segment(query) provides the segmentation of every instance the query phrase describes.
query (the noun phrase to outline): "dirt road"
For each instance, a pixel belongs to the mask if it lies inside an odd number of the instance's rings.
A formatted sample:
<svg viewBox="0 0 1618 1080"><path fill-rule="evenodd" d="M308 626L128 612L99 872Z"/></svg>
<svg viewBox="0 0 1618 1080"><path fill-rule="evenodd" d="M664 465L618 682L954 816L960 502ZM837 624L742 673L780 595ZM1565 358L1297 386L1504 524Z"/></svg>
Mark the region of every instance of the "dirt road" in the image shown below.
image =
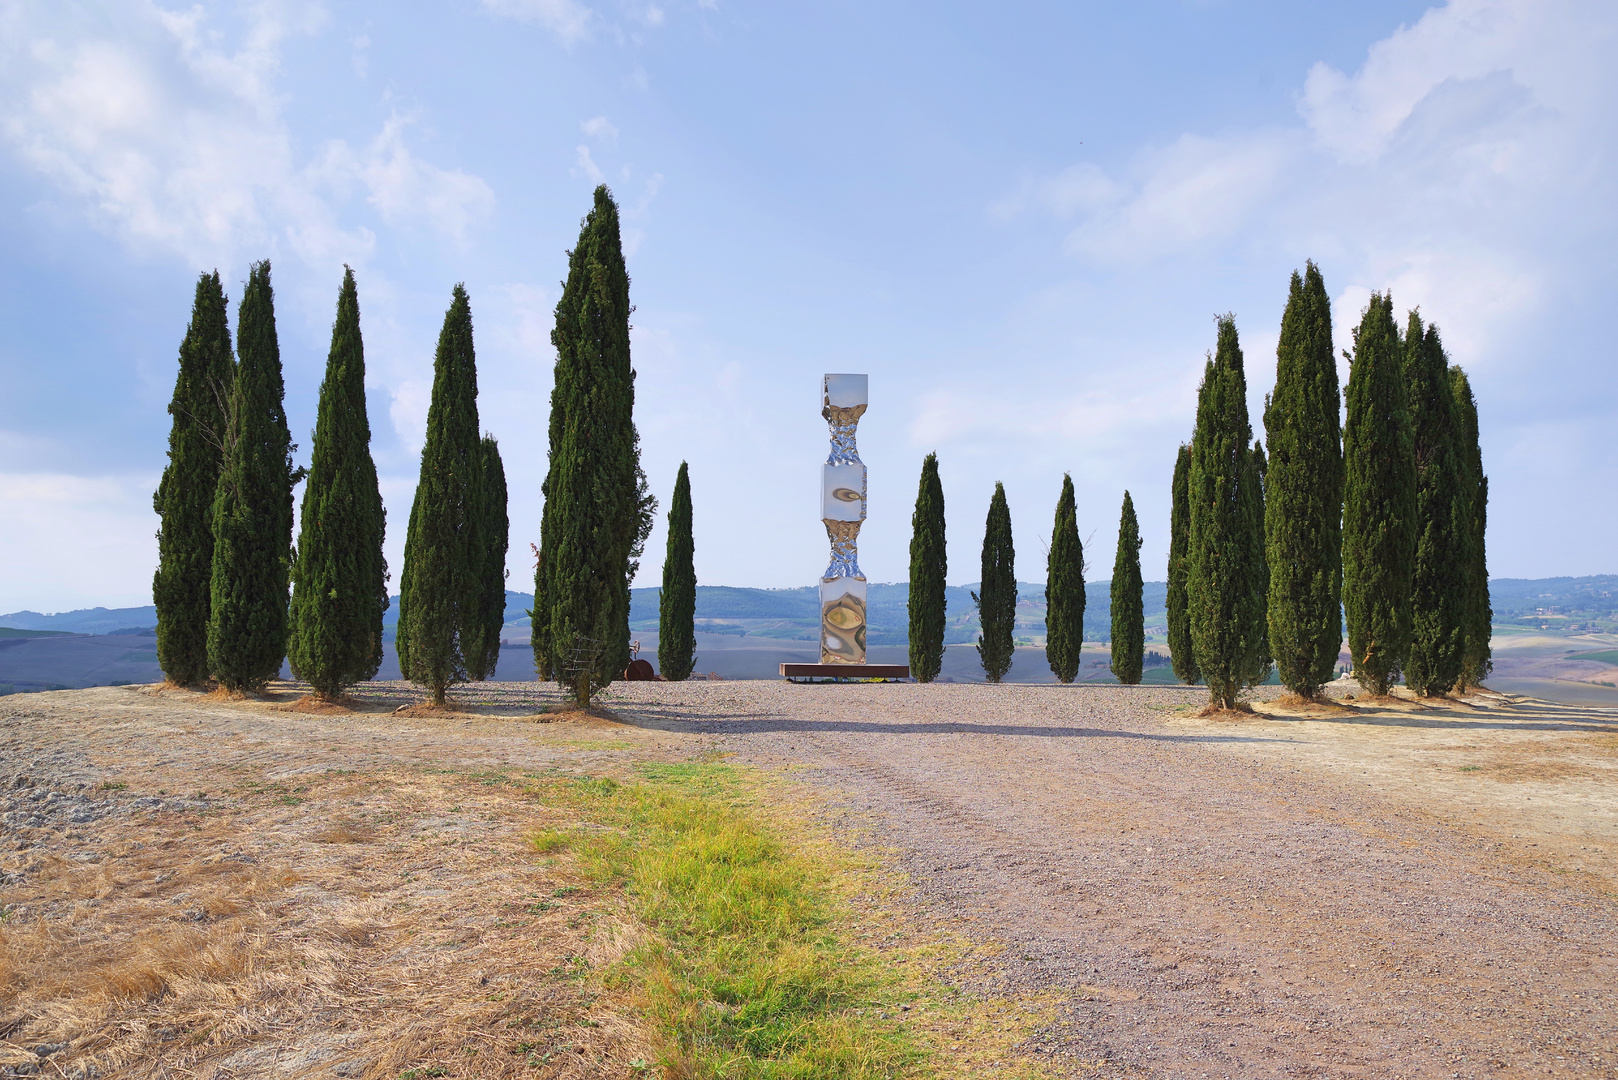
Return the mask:
<svg viewBox="0 0 1618 1080"><path fill-rule="evenodd" d="M1200 721L1178 714L1197 692L1117 688L880 686L759 687L746 714L700 725L746 761L786 767L835 793L850 831L865 828L911 875L924 908L970 920L978 937L1005 945L995 989L1059 994L1058 1020L1023 1046L1056 1062L1107 1062L1102 1074L1162 1077L1485 1077L1618 1075L1618 1019L1612 1011L1618 944L1614 854L1618 852L1618 714L1495 702L1489 707L1343 709L1317 719L1259 718L1239 723Z"/></svg>
<svg viewBox="0 0 1618 1080"><path fill-rule="evenodd" d="M0 1045L25 1066L52 1029L78 1040L46 1062L95 1054L105 1075L150 1075L139 1062L236 1061L234 1075L293 1075L262 1061L294 1060L307 1075L394 1076L410 1060L399 1046L479 1045L477 1033L543 1009L524 978L589 948L575 887L522 851L536 812L500 775L607 771L720 751L805 785L841 834L908 873L916 927L968 932L994 960L956 975L969 989L1045 1003L1050 1020L1019 1048L1053 1075L1129 1077L1618 1077L1613 989L1618 953L1618 713L1496 699L1435 709L1389 704L1224 722L1190 716L1197 691L1121 687L845 685L722 682L614 686L606 701L623 725L514 723L550 691L528 683L467 691L464 716L394 718L383 686L373 713L325 717L116 688L0 699L1 901L10 903L11 978L32 980ZM201 952L193 927L228 929L256 965L128 1015L84 978L52 988L52 966L111 979L119 940ZM612 1075L641 1050L633 1029L606 1030L586 999L551 989L547 1015L567 1016L572 1075ZM449 1001L484 1002L446 1028L413 997L451 977L469 980ZM482 1075L522 1074L524 1059L491 1044Z"/></svg>

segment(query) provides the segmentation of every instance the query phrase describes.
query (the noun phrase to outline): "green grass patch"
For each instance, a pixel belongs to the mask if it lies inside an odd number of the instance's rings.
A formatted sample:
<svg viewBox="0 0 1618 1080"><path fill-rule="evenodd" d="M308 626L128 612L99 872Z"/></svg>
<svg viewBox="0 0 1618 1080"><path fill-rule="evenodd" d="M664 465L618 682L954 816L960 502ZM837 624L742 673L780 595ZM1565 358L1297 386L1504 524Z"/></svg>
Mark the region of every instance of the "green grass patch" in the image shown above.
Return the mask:
<svg viewBox="0 0 1618 1080"><path fill-rule="evenodd" d="M1605 664L1618 666L1618 649L1589 652L1579 652L1568 655L1566 659L1595 661Z"/></svg>
<svg viewBox="0 0 1618 1080"><path fill-rule="evenodd" d="M917 1074L924 1056L918 1043L902 1025L881 1015L913 997L876 951L846 942L836 931L838 921L847 917L847 898L838 892L836 870L783 843L752 806L740 772L718 763L643 766L636 782L591 778L551 782L536 790L547 802L566 804L598 828L566 839L590 879L625 889L632 912L651 933L603 975L609 988L630 995L653 1025L660 1063L672 1075L701 1080L872 1080Z"/></svg>

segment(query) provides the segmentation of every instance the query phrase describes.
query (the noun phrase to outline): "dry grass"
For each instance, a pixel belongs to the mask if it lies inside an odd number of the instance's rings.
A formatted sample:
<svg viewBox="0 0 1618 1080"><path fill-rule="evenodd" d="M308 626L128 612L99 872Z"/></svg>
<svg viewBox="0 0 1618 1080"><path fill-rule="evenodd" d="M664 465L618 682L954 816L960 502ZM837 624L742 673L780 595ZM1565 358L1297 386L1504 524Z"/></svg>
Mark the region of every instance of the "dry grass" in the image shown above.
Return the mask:
<svg viewBox="0 0 1618 1080"><path fill-rule="evenodd" d="M630 1076L650 1052L637 1024L589 990L584 975L631 937L612 910L614 898L582 889L525 847L521 827L546 817L518 788L460 776L383 775L361 781L338 775L315 779L290 807L277 785L261 785L230 815L163 815L142 822L138 830L110 821L78 845L102 856L93 864L53 854L30 859L25 883L10 891L23 908L0 927L0 1034L12 1047L67 1042L51 1063L65 1071L92 1063L103 1079L206 1073L314 1075L346 1061L349 1076L392 1079L405 1071L448 1077L532 1076L542 1063L545 1077Z"/></svg>

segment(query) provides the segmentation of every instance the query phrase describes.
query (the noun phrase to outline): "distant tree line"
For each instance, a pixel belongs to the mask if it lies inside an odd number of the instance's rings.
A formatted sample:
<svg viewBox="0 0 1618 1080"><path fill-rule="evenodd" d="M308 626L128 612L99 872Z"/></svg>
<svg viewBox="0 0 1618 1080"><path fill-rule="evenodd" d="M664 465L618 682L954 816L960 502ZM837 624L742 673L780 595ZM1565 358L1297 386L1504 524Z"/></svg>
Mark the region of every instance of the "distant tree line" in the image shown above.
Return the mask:
<svg viewBox="0 0 1618 1080"><path fill-rule="evenodd" d="M154 579L159 661L169 682L187 687L213 682L230 691L261 691L290 657L292 672L329 700L380 670L389 573L383 554L385 514L370 448L357 288L352 270L344 269L308 471L293 466L268 261L253 265L239 309L234 352L227 324L227 301L217 271L200 276L179 358L167 465L157 490L159 563ZM537 670L567 686L581 705L627 667L629 587L657 507L639 463L629 351L629 299L615 202L602 185L573 252L552 339L557 351L541 544L537 550L532 639ZM457 284L439 336L420 474L407 528L395 645L402 672L441 704L450 685L495 674L504 615L508 522L506 478L496 440L481 432L470 298ZM685 678L694 659L690 481L682 463L676 487L664 588L667 628L659 654L669 678ZM297 546L292 544L293 488L306 477Z"/></svg>
<svg viewBox="0 0 1618 1080"><path fill-rule="evenodd" d="M1206 363L1192 441L1180 449L1173 480L1167 610L1169 640L1178 678L1207 683L1212 704L1230 709L1244 689L1265 680L1273 664L1283 685L1304 699L1316 699L1336 669L1345 619L1354 675L1367 692L1384 696L1400 675L1419 696L1434 696L1478 685L1490 670L1490 623L1485 544L1487 481L1482 469L1475 404L1465 372L1449 363L1436 328L1411 311L1401 334L1389 294L1373 294L1354 333L1343 421L1328 295L1316 265L1292 276L1277 352L1277 380L1264 414L1270 452L1251 438L1241 349L1232 316L1219 318L1216 350Z"/></svg>

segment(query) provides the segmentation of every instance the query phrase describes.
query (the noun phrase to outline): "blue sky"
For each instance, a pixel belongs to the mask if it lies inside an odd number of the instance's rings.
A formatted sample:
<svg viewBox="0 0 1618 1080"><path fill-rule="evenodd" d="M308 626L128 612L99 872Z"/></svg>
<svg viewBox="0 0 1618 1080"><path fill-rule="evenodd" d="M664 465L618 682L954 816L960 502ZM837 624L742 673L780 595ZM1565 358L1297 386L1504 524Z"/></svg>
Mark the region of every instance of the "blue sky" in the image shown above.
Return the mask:
<svg viewBox="0 0 1618 1080"><path fill-rule="evenodd" d="M1618 147L1618 8L1591 0L1461 0L1445 5L1198 2L816 5L485 0L433 4L67 4L0 1L0 566L0 611L147 603L155 551L150 496L165 459L168 400L197 271L219 268L235 303L250 260L272 259L290 418L305 461L343 263L358 274L377 460L390 515L389 560L397 573L420 449L436 334L455 282L467 283L476 323L483 427L500 439L511 485L512 587L530 588L551 370L551 308L594 183L610 183L625 212L644 467L665 502L680 460L691 462L699 580L713 585L811 585L828 558L816 508L826 431L815 398L822 371L869 372L872 398L860 439L872 491L860 562L873 581L905 577L910 509L922 455L939 451L949 510L951 582L976 580L983 519L995 480L1006 482L1023 579L1039 580L1062 472L1073 472L1093 579L1109 573L1124 489L1141 512L1146 575L1163 576L1169 478L1219 312L1236 313L1258 429L1289 272L1314 258L1334 298L1340 347L1373 288L1439 322L1453 359L1473 373L1491 482L1490 570L1499 577L1618 571L1618 388L1609 312L1618 281L1613 150ZM639 584L656 584L664 535L657 533Z"/></svg>

